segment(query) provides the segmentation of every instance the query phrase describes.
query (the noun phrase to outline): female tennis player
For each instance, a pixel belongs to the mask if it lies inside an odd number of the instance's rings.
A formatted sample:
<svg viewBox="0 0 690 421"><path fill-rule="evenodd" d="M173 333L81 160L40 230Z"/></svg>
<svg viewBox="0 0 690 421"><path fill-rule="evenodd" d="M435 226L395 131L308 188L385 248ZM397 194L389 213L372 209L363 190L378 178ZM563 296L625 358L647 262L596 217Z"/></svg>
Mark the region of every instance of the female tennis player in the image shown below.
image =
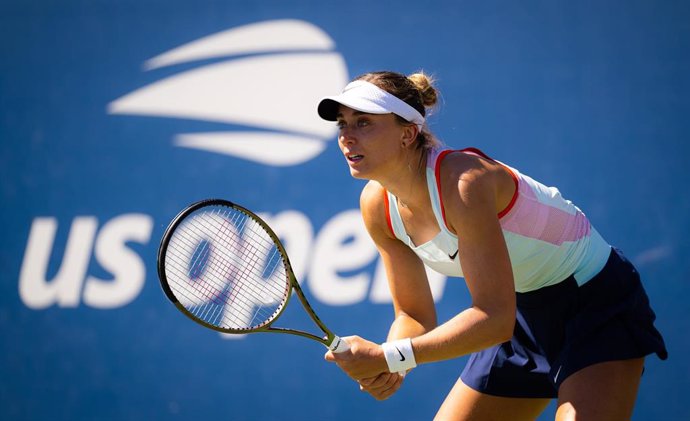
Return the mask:
<svg viewBox="0 0 690 421"><path fill-rule="evenodd" d="M631 418L646 355L655 353L662 359L668 358L663 339L653 324L655 317L636 270L627 259L601 237L584 214L555 188L546 186L475 148L446 150L429 131L424 119L428 110L436 104L438 93L430 78L422 73L407 76L392 72L373 72L356 78L338 95L322 99L317 110L323 119L338 122L340 147L353 177L370 180L362 191L360 205L365 224L380 253L388 278L395 314L386 343L380 345L356 336L346 338L351 346L351 352L325 354L376 399L386 399L400 387L405 373L417 365L471 354L466 367L438 411L438 420L534 420L554 397L558 399L556 419L621 420ZM445 275L464 277L471 296L471 306L439 326L424 264Z"/></svg>

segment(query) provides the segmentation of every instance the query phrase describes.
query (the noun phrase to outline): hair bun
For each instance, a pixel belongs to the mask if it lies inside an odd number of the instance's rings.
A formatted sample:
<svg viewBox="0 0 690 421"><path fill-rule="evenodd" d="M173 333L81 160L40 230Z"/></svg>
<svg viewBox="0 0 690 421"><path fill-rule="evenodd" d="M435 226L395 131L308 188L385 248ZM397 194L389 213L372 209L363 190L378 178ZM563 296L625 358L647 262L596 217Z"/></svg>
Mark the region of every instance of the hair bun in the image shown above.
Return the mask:
<svg viewBox="0 0 690 421"><path fill-rule="evenodd" d="M408 76L408 78L415 86L421 95L422 102L425 107L433 107L438 102L438 91L433 85L435 81L432 76L425 74L422 70Z"/></svg>

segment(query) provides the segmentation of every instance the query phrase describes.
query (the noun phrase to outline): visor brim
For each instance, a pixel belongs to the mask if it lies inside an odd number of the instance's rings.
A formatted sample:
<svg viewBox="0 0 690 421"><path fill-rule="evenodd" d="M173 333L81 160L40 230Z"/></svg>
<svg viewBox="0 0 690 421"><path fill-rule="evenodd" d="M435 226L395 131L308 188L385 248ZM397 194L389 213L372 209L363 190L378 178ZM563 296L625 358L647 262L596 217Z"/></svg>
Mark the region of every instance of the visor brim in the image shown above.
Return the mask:
<svg viewBox="0 0 690 421"><path fill-rule="evenodd" d="M345 94L332 97L328 97L321 100L318 106L318 113L321 118L328 121L337 121L340 105L343 105L358 111L371 114L389 114L392 112L385 109L378 105L358 97L354 98L347 98Z"/></svg>

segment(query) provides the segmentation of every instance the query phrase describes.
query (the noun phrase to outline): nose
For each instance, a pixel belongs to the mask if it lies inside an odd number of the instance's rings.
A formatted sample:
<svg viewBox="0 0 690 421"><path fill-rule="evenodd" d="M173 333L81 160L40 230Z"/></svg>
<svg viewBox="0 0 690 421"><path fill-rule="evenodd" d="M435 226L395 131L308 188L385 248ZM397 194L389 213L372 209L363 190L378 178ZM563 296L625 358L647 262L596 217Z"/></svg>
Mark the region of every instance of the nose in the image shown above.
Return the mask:
<svg viewBox="0 0 690 421"><path fill-rule="evenodd" d="M355 140L352 130L351 130L346 127L342 127L339 131L338 138L339 142L343 144L352 144Z"/></svg>

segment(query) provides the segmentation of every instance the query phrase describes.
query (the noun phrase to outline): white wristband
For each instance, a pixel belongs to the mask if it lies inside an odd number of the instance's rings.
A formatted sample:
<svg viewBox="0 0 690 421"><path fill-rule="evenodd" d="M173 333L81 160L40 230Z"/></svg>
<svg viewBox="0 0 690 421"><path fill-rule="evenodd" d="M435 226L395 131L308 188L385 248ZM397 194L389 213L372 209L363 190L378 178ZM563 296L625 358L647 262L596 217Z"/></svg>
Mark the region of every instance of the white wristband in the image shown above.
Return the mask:
<svg viewBox="0 0 690 421"><path fill-rule="evenodd" d="M383 342L382 346L389 370L392 373L398 373L405 374L408 370L417 366L412 347L411 338L407 338L384 343Z"/></svg>

